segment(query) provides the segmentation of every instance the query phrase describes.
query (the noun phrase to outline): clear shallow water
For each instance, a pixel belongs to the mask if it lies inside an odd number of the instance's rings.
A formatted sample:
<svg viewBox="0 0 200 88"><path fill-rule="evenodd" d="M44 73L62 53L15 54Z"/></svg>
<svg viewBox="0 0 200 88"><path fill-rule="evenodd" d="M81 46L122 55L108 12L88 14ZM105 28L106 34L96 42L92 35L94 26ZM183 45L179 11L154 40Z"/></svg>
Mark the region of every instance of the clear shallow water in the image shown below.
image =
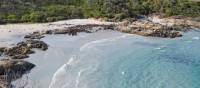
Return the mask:
<svg viewBox="0 0 200 88"><path fill-rule="evenodd" d="M184 34L183 38L170 39L154 38L150 38L134 35L125 34L116 32L104 33L88 34L77 37L70 38L61 36L59 37L47 37L45 41L50 44L50 49L46 52L34 55L28 60L38 65L29 75L31 82L36 81L37 87L42 88L106 88L199 88L200 84L200 45L200 41L199 39L200 35L200 31L192 31Z"/></svg>

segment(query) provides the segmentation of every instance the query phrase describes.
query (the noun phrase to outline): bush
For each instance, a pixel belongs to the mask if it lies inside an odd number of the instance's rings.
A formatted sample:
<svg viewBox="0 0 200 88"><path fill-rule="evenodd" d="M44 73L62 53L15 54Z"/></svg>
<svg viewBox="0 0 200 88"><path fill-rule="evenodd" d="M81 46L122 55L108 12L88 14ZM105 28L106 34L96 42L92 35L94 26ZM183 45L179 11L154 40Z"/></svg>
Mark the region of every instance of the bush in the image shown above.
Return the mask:
<svg viewBox="0 0 200 88"><path fill-rule="evenodd" d="M31 21L30 16L29 14L26 14L22 16L21 19L23 22L30 22Z"/></svg>
<svg viewBox="0 0 200 88"><path fill-rule="evenodd" d="M46 22L46 14L43 12L35 11L37 12L33 12L29 15L31 23L32 22Z"/></svg>
<svg viewBox="0 0 200 88"><path fill-rule="evenodd" d="M62 16L59 16L55 17L47 17L46 21L47 19L47 22L51 22L61 20L66 19Z"/></svg>
<svg viewBox="0 0 200 88"><path fill-rule="evenodd" d="M79 18L84 18L95 17L97 18L102 17L119 19L123 19L127 17L134 17L138 15L148 15L154 13L160 13L165 15L166 16L178 15L191 16L200 16L200 3L195 2L195 0L88 0L36 0L21 0L21 2L20 3L16 3L11 0L2 0L4 1L0 1L1 4L0 9L0 19L7 22L49 22L66 19ZM7 3L2 3L2 2L6 2Z"/></svg>
<svg viewBox="0 0 200 88"><path fill-rule="evenodd" d="M16 16L18 15L13 14L9 14L7 17L6 21L10 23L13 23L20 22L20 19Z"/></svg>

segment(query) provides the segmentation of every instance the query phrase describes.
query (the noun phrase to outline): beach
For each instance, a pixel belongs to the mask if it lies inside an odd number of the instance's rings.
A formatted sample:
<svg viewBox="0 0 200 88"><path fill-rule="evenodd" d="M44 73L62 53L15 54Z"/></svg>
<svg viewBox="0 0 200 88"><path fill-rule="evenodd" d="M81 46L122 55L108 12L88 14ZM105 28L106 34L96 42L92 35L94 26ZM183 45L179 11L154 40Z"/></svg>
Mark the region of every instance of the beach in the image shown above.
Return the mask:
<svg viewBox="0 0 200 88"><path fill-rule="evenodd" d="M45 35L45 38L39 39L49 45L48 50L44 51L36 49L34 48L35 54L31 54L29 58L23 59L36 65L28 74L23 75L23 77L11 83L17 88L24 86L26 88L127 88L146 88L144 87L153 88L157 87L166 88L195 88L200 86L199 79L198 75L200 74L199 70L200 66L199 54L198 53L200 48L198 45L200 44L199 35L200 34L199 29L183 33L185 36L172 39L168 38L148 37L132 34L122 33L117 31L109 30L101 30L97 32L91 33L87 33L81 32L74 36L64 34L54 35ZM96 20L86 19L80 20L76 19L76 20L63 21L51 23L39 24L22 24L0 25L0 30L2 35L0 35L1 45L3 47L7 46L10 47L21 41L23 41L24 37L27 33L31 33L35 31L51 30L75 25L79 25L83 23L88 24L111 24L113 23L102 22L94 21Z"/></svg>

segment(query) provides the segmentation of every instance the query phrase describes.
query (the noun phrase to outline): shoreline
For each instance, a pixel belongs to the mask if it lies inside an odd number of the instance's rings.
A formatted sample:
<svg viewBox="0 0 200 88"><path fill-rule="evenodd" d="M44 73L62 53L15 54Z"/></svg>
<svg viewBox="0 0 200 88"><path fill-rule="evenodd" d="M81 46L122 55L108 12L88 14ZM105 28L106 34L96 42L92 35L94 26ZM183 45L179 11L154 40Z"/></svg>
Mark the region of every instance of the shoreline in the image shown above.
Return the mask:
<svg viewBox="0 0 200 88"><path fill-rule="evenodd" d="M118 25L121 25L126 27L126 31L127 29L127 26L132 25L132 23L123 23L123 22L116 25L116 23L102 22L94 20L85 19L79 22L76 21L79 19L75 19L75 20L62 21L50 23L40 24L41 25L35 24L27 24L30 25L30 28L26 26L28 25L24 24L22 24L14 26L9 28L10 25L7 25L8 27L3 28L1 24L0 26L0 30L4 30L7 28L8 28L7 33L11 33L15 30L17 30L12 28L21 28L19 35L22 35L23 37L21 41L13 45L15 46L9 47L2 47L1 50L0 50L4 57L3 58L11 62L12 62L13 59L20 59L20 61L24 61L24 59L29 57L29 55L36 53L32 50L35 49L40 49L44 51L45 51L48 49L48 45L44 42L40 40L45 37L47 35L56 35L61 34L73 35L71 36L77 35L77 33L83 32L88 33L92 33L96 32L100 30L115 30L119 31L123 28L121 26L119 29ZM146 24L143 25L138 27L140 28L146 25L148 26L153 24L146 22L148 23L142 22L144 21L136 21L136 23L140 23L135 25L137 26L144 23ZM136 32L135 34L146 36L146 35L141 34ZM173 37L174 38L181 35L172 35ZM162 37L162 35L157 35L154 37ZM130 32L124 31L120 31L122 32L131 33L132 35L131 31ZM33 27L31 28L32 25L38 26L35 28ZM164 33L170 33L171 30L170 30ZM24 25L26 25L24 28L22 26L20 27L20 25ZM71 22L75 22L75 24L71 24ZM11 86L9 82L7 86ZM144 32L148 31L150 31L145 29ZM159 31L162 28L158 28ZM24 30L29 30L25 32L24 31L23 33ZM88 23L84 21L89 21ZM129 29L127 30L132 30L134 29ZM139 30L137 31L141 32L141 30ZM167 35L163 37L168 37ZM17 50L21 50L22 48L22 51L19 51ZM81 22L85 22L84 24ZM156 26L158 25L154 25L152 26ZM23 50L24 48L25 50L24 52ZM116 27L117 25L117 29Z"/></svg>
<svg viewBox="0 0 200 88"><path fill-rule="evenodd" d="M39 32L36 28L37 31L33 30L30 30L28 34L26 33L21 33L23 37L24 34L24 36L22 40L21 41L23 42L16 42L18 43L13 45L15 46L9 47L1 47L0 50L1 54L0 56L2 56L1 62L4 63L8 63L12 65L9 66L13 66L15 65L11 63L14 61L12 60L17 60L17 62L18 64L20 60L21 61L25 62L25 58L29 58L29 54L34 54L36 52L32 50L35 49L42 49L40 50L45 51L47 50L49 45L48 46L45 42L41 41L40 40L46 36L44 35L51 35L64 34L73 35L71 36L77 35L77 32L82 32L91 33L90 30L94 28L96 28L96 31L103 29L106 29L110 27L108 26L107 28L107 25L99 23L95 24L92 22L96 22L94 20L90 22L93 24L90 24L84 25L74 24L74 26L68 26L69 30L57 29L53 29L53 28L45 30L39 30ZM11 87L12 85L10 80L11 80L15 79L13 78L7 74L2 74L1 76L7 76L11 78L8 80L5 79L1 80L3 84L0 85L0 86L5 87ZM17 68L10 67L7 69L10 69L12 71L19 69L24 66L28 67L31 65L26 65L26 63L21 65ZM8 65L6 64L0 64L0 66L5 67ZM30 69L25 70L25 71L29 71L34 67L33 65ZM17 75L18 71L11 75ZM11 32L12 32L11 30L7 30L9 34ZM22 75L27 72L23 72L25 73L21 73L20 75ZM60 26L60 24L57 23L56 25ZM61 23L61 25L66 25ZM48 25L52 26L49 24L48 24ZM3 73L5 73L4 70ZM83 22L85 21L84 19ZM6 68L2 68L5 69L6 69ZM81 21L80 23L82 23ZM63 28L65 28L64 26ZM32 64L31 62L30 64ZM77 29L78 28L80 29ZM85 29L82 29L83 28Z"/></svg>

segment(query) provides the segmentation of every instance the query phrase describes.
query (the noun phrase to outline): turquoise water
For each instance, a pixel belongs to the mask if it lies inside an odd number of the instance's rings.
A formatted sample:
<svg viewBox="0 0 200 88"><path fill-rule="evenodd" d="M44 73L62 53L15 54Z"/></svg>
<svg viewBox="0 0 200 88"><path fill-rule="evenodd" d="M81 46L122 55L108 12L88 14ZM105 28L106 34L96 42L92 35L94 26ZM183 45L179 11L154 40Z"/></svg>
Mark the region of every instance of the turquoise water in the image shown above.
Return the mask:
<svg viewBox="0 0 200 88"><path fill-rule="evenodd" d="M46 36L43 40L49 45L49 49L45 52L37 50L37 53L31 55L27 60L35 64L36 66L30 73L26 75L21 79L16 81L17 88L26 85L24 88L200 88L200 33L199 29L194 31L186 32L183 37L179 38L171 39L156 38L133 35L110 31L104 31L95 33L87 34L84 33L74 37L65 35L51 36Z"/></svg>
<svg viewBox="0 0 200 88"><path fill-rule="evenodd" d="M134 35L128 35L126 34L115 37L93 41L86 44L80 48L80 52L72 57L68 62L64 65L55 73L51 83L50 88L199 88L200 86L200 41L199 39L200 35L200 31L192 31L183 34L185 35L181 38L170 39L154 38L150 38Z"/></svg>

